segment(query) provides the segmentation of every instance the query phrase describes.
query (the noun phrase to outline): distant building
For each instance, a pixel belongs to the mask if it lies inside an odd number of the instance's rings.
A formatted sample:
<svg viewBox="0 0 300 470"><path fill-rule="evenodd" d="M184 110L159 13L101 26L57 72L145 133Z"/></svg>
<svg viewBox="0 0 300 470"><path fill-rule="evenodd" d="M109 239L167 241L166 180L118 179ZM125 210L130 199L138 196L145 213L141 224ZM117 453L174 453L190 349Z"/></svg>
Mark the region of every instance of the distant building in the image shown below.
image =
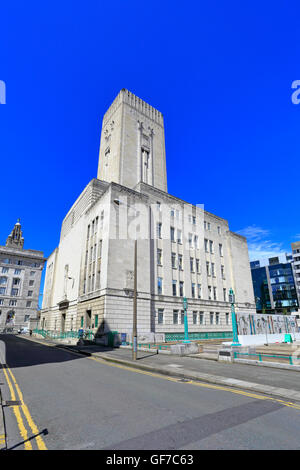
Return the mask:
<svg viewBox="0 0 300 470"><path fill-rule="evenodd" d="M254 261L250 263L257 312L260 313L264 311L267 313L293 312L297 311L299 305L297 296L292 264L289 262L283 263L279 261L279 257L269 258L269 264L265 266L261 266L259 261ZM286 260L291 260L291 256L286 254Z"/></svg>
<svg viewBox="0 0 300 470"><path fill-rule="evenodd" d="M300 304L300 241L291 244L292 248L293 264L293 270L296 288L299 306Z"/></svg>
<svg viewBox="0 0 300 470"><path fill-rule="evenodd" d="M41 251L31 250L23 248L24 242L22 235L21 227L19 219L13 230L7 239L5 246L0 246L0 330L7 328L12 328L16 329L29 325L29 320L37 315L41 275L46 259Z"/></svg>

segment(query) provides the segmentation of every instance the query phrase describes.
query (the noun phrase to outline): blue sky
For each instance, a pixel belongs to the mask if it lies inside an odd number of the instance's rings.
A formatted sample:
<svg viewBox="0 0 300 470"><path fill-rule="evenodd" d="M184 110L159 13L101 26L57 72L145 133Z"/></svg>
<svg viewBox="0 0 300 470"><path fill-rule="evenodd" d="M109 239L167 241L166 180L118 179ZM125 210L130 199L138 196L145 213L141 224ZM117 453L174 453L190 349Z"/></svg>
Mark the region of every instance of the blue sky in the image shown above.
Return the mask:
<svg viewBox="0 0 300 470"><path fill-rule="evenodd" d="M227 219L231 229L247 235L251 257L260 257L290 250L290 243L300 238L299 202L300 106L292 103L292 82L300 78L300 18L298 5L286 6L284 2L166 1L152 0L148 3L133 0L95 1L29 2L7 2L1 6L0 53L0 79L6 83L6 104L0 106L1 195L0 244L4 243L17 218L21 218L26 248L43 250L47 257L58 244L62 219L84 187L97 173L97 168L101 123L104 113L121 88L127 88L162 112L165 120L168 185L169 192L192 203L203 203L207 210Z"/></svg>

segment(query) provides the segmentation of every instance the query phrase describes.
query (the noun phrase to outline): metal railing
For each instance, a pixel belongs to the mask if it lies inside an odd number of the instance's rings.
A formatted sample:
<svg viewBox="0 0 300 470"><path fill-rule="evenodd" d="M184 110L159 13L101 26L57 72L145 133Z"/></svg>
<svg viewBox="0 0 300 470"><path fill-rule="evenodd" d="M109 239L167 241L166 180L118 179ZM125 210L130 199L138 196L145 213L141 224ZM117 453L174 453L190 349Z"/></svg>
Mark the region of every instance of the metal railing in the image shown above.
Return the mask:
<svg viewBox="0 0 300 470"><path fill-rule="evenodd" d="M95 336L94 332L87 330L88 331L83 331L83 335L80 335L78 331L66 331L64 332L48 330L40 329L34 329L33 332L42 336L46 339L48 338L51 339L59 339L59 340L63 339L78 338L82 338L86 340L94 341Z"/></svg>
<svg viewBox="0 0 300 470"><path fill-rule="evenodd" d="M291 355L283 355L285 356L279 355L273 355L261 353L250 353L234 352L234 359L238 358L238 356L254 356L259 359L258 360L259 362L263 362L263 358L267 358L284 359L289 362L290 365L294 365L293 360L293 356ZM299 365L299 362L296 364Z"/></svg>

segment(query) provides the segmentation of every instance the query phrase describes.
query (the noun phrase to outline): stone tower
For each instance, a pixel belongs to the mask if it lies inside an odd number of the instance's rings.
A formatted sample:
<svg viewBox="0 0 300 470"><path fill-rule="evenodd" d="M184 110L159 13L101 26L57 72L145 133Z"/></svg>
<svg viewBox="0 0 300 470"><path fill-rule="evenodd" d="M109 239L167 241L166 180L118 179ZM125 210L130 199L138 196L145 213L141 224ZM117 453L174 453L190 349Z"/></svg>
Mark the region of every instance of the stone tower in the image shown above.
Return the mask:
<svg viewBox="0 0 300 470"><path fill-rule="evenodd" d="M24 242L24 238L22 237L22 233L21 228L20 219L18 219L11 233L8 237L6 241L6 247L23 249Z"/></svg>
<svg viewBox="0 0 300 470"><path fill-rule="evenodd" d="M164 129L163 117L160 112L127 90L122 89L104 116L102 126L97 179L109 182L114 182L133 189L138 183L144 182L167 193L167 184Z"/></svg>

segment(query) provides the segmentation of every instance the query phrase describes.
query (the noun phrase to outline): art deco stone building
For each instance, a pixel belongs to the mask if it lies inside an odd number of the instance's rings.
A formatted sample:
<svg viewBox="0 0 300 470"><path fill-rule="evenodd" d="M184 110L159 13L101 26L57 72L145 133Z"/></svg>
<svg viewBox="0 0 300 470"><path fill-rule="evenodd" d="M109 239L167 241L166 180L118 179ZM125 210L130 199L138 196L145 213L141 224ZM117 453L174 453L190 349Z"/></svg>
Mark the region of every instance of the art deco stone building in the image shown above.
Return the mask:
<svg viewBox="0 0 300 470"><path fill-rule="evenodd" d="M32 250L23 248L24 242L22 235L20 222L18 221L15 225L11 233L8 237L5 246L0 246L0 332L5 328L10 328L17 329L21 327L28 326L30 318L35 318L37 313L38 305L40 284L43 267L46 259L41 251Z"/></svg>
<svg viewBox="0 0 300 470"><path fill-rule="evenodd" d="M132 330L134 250L134 238L138 238L137 247L138 334L163 333L170 339L183 332L183 295L188 299L189 331L195 335L206 332L231 332L230 305L227 300L230 287L234 288L238 310L255 314L255 306L246 239L230 231L226 220L205 211L202 206L195 206L169 194L167 190L164 126L162 113L123 88L103 117L99 159L98 176L89 183L70 209L62 223L60 243L48 259L41 316L41 326L48 329L65 330L77 329L81 326L116 331L129 334Z"/></svg>

